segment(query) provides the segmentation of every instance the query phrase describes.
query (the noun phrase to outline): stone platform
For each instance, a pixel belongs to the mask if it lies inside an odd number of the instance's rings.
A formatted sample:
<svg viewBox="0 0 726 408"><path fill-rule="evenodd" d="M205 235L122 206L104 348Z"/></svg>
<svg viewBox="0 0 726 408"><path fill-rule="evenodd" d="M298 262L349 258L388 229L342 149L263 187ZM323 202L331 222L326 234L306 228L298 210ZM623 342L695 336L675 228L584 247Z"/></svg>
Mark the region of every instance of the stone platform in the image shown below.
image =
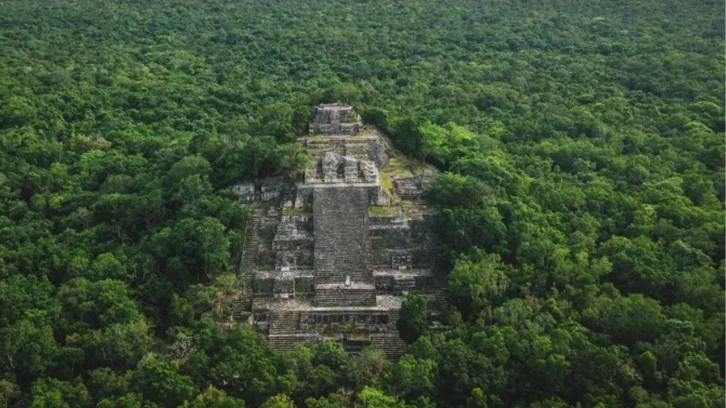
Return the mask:
<svg viewBox="0 0 726 408"><path fill-rule="evenodd" d="M397 356L405 352L405 344L398 338L396 324L402 300L400 296L378 295L373 306L318 306L308 300L292 299L267 299L255 303L254 314L264 319L258 321L258 327L267 331L271 345L281 350L289 350L299 343L308 344L316 341L327 340L341 341L348 351L358 351L365 346L374 345L383 346L389 356Z"/></svg>

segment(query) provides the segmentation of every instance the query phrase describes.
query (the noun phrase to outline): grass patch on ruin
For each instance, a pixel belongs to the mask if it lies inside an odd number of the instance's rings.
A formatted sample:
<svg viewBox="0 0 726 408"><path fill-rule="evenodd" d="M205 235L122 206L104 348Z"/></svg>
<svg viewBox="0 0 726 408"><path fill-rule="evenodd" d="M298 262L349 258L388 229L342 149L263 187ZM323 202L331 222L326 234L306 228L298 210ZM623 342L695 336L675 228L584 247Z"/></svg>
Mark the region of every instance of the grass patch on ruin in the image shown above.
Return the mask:
<svg viewBox="0 0 726 408"><path fill-rule="evenodd" d="M410 178L422 174L427 170L435 170L432 166L425 163L405 158L406 157L391 157L387 166L382 169L382 172L386 174L392 179L401 178Z"/></svg>
<svg viewBox="0 0 726 408"><path fill-rule="evenodd" d="M400 216L400 210L398 206L371 206L368 210L368 215L371 217L393 217Z"/></svg>
<svg viewBox="0 0 726 408"><path fill-rule="evenodd" d="M395 194L392 178L387 174L383 172L380 172L379 174L382 188L385 192L392 196L396 195Z"/></svg>
<svg viewBox="0 0 726 408"><path fill-rule="evenodd" d="M305 209L301 209L291 208L285 207L287 208L283 208L282 213L284 215L290 216L295 215L305 216L310 215L309 211Z"/></svg>

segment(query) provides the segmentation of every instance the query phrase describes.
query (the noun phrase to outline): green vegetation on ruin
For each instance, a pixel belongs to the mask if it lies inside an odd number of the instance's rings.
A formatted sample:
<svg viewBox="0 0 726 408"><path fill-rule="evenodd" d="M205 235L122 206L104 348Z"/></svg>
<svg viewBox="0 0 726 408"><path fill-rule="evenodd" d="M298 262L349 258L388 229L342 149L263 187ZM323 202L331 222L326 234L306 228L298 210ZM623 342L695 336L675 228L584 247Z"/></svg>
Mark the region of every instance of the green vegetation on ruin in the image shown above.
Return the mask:
<svg viewBox="0 0 726 408"><path fill-rule="evenodd" d="M306 209L300 209L288 207L284 207L282 211L283 215L298 216L306 216L310 215L310 211Z"/></svg>
<svg viewBox="0 0 726 408"><path fill-rule="evenodd" d="M390 158L389 162L381 171L387 175L390 179L405 178L410 178L421 175L427 170L432 171L433 167L432 165L398 156L395 156Z"/></svg>
<svg viewBox="0 0 726 408"><path fill-rule="evenodd" d="M394 188L393 179L384 171L380 171L379 174L381 189L391 197L394 202L401 201L397 194Z"/></svg>
<svg viewBox="0 0 726 408"><path fill-rule="evenodd" d="M368 215L372 217L394 217L401 216L401 209L397 206L370 206L368 209Z"/></svg>

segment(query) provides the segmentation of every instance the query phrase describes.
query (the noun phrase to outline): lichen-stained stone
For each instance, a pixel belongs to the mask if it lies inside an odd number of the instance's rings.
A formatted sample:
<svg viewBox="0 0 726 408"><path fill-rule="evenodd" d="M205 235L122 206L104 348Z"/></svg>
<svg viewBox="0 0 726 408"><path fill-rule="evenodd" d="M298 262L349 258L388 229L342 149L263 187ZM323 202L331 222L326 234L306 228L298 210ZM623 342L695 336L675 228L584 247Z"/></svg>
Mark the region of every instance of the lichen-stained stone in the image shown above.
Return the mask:
<svg viewBox="0 0 726 408"><path fill-rule="evenodd" d="M354 183L358 181L360 177L359 176L359 161L353 157L343 156L342 158L344 165L344 181L347 183Z"/></svg>
<svg viewBox="0 0 726 408"><path fill-rule="evenodd" d="M309 126L311 133L318 134L335 134L356 135L360 133L362 126L359 115L350 106L335 103L331 104L322 104L313 108L313 115L312 120Z"/></svg>
<svg viewBox="0 0 726 408"><path fill-rule="evenodd" d="M362 161L362 167L364 179L368 183L374 183L377 181L378 173L374 163L369 161Z"/></svg>
<svg viewBox="0 0 726 408"><path fill-rule="evenodd" d="M327 152L321 160L321 163L323 175L323 179L325 183L330 183L338 181L338 175L339 157L335 154L331 152Z"/></svg>
<svg viewBox="0 0 726 408"><path fill-rule="evenodd" d="M255 187L254 183L239 183L232 186L232 192L236 194L240 202L245 204L254 202L255 196Z"/></svg>

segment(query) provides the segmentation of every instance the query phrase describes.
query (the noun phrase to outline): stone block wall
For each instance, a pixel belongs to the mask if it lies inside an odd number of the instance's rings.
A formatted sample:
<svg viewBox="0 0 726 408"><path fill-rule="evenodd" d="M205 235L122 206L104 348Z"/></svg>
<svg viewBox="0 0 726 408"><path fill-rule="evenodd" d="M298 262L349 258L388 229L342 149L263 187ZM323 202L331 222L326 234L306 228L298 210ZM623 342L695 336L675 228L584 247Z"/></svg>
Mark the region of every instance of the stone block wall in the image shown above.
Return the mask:
<svg viewBox="0 0 726 408"><path fill-rule="evenodd" d="M431 248L425 247L415 247L411 252L411 263L413 268L429 268L433 265L434 261L434 254Z"/></svg>
<svg viewBox="0 0 726 408"><path fill-rule="evenodd" d="M390 249L409 248L411 245L410 229L405 226L393 226L389 228L382 228L378 227L373 229L369 229L369 235L371 238L371 245L373 249Z"/></svg>
<svg viewBox="0 0 726 408"><path fill-rule="evenodd" d="M294 283L295 283L293 279L283 279L279 277L275 279L273 286L273 295L282 294L280 293L291 294L295 294L295 287Z"/></svg>
<svg viewBox="0 0 726 408"><path fill-rule="evenodd" d="M361 311L351 310L340 312L341 311L331 312L303 311L300 315L300 327L303 332L332 333L352 334L355 333L381 333L394 330L397 319L397 314L393 314L389 311Z"/></svg>
<svg viewBox="0 0 726 408"><path fill-rule="evenodd" d="M313 258L312 241L309 241L310 245L310 248L294 250L276 250L275 270L290 270L313 269Z"/></svg>
<svg viewBox="0 0 726 408"><path fill-rule="evenodd" d="M395 284L395 279L393 275L375 275L374 278L374 283L377 291L385 293L390 293L394 290Z"/></svg>
<svg viewBox="0 0 726 408"><path fill-rule="evenodd" d="M232 187L232 192L236 194L238 198L241 203L250 204L255 200L256 189L254 183L238 183Z"/></svg>
<svg viewBox="0 0 726 408"><path fill-rule="evenodd" d="M359 134L362 127L359 115L349 106L334 104L321 104L313 108L311 123L309 125L309 132L315 134L334 134L355 135Z"/></svg>

